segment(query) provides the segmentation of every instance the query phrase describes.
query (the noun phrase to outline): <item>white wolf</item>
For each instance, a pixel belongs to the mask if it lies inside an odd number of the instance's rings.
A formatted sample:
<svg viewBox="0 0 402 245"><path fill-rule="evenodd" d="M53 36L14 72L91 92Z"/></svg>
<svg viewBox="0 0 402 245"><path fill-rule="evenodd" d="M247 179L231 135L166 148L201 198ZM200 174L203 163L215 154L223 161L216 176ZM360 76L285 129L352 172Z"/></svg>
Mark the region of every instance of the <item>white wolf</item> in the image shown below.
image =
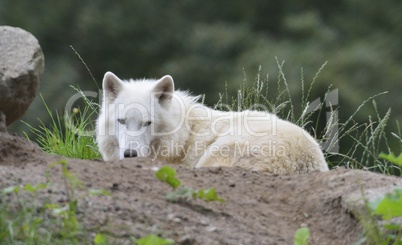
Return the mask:
<svg viewBox="0 0 402 245"><path fill-rule="evenodd" d="M97 143L104 160L112 160L145 156L171 163L182 163L195 167L211 167L220 166L229 167L238 166L254 170L263 171L274 174L289 174L304 173L316 170L321 171L327 171L328 167L318 143L307 132L300 127L266 112L257 111L227 112L218 111L197 103L198 97L191 96L186 92L175 90L172 77L167 75L158 80L135 80L123 81L110 72L106 72L103 81L103 99L102 106L97 123Z"/></svg>

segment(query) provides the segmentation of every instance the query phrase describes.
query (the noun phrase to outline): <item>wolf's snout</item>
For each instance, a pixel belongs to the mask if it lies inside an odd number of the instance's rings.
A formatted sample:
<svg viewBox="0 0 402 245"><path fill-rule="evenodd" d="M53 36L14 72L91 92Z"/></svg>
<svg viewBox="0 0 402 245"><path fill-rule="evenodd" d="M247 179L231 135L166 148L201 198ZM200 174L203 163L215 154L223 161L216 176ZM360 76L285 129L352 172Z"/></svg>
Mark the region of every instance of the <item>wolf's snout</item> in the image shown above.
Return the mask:
<svg viewBox="0 0 402 245"><path fill-rule="evenodd" d="M138 155L136 150L132 149L126 149L124 152L124 158L126 158L137 157Z"/></svg>

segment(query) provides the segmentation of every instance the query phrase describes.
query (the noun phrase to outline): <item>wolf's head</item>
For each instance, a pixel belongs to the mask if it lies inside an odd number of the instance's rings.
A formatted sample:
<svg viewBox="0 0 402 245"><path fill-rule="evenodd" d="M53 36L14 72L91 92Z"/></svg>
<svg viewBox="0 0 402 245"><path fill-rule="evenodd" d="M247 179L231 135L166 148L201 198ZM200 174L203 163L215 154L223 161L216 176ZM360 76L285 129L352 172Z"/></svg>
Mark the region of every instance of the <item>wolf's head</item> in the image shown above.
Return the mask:
<svg viewBox="0 0 402 245"><path fill-rule="evenodd" d="M167 75L158 80L135 80L123 81L111 72L107 72L104 77L103 82L103 101L102 110L104 110L109 128L111 134L115 135L118 141L119 149L119 159L141 156L149 156L152 152L152 142L156 140L156 135L164 131L164 129L169 128L166 124L166 120L160 119L169 111L174 93L174 83L172 77Z"/></svg>

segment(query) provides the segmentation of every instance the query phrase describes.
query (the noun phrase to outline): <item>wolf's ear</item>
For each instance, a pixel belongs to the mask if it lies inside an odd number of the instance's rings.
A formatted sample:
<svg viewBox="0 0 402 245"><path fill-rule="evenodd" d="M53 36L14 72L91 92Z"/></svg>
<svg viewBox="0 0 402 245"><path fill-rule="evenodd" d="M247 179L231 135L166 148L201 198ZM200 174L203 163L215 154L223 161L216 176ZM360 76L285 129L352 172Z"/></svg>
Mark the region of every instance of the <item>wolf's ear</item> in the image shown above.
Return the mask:
<svg viewBox="0 0 402 245"><path fill-rule="evenodd" d="M108 99L113 101L117 97L119 93L122 89L123 87L123 83L116 75L111 72L106 72L103 79L103 90L104 94Z"/></svg>
<svg viewBox="0 0 402 245"><path fill-rule="evenodd" d="M174 83L173 79L170 75L166 75L161 78L161 79L157 81L156 85L152 91L155 95L159 103L163 106L167 106L171 101L173 96L174 88Z"/></svg>

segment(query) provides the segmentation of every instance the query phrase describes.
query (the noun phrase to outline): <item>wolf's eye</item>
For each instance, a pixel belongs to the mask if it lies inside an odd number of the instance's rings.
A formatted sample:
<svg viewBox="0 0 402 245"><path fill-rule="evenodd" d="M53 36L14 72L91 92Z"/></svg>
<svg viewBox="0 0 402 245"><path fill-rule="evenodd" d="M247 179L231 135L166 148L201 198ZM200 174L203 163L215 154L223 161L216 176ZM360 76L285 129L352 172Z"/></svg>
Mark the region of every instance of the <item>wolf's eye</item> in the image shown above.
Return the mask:
<svg viewBox="0 0 402 245"><path fill-rule="evenodd" d="M120 124L125 125L126 121L125 119L117 119L117 120Z"/></svg>
<svg viewBox="0 0 402 245"><path fill-rule="evenodd" d="M148 126L153 122L149 121L147 121L143 123L143 125L144 127Z"/></svg>

